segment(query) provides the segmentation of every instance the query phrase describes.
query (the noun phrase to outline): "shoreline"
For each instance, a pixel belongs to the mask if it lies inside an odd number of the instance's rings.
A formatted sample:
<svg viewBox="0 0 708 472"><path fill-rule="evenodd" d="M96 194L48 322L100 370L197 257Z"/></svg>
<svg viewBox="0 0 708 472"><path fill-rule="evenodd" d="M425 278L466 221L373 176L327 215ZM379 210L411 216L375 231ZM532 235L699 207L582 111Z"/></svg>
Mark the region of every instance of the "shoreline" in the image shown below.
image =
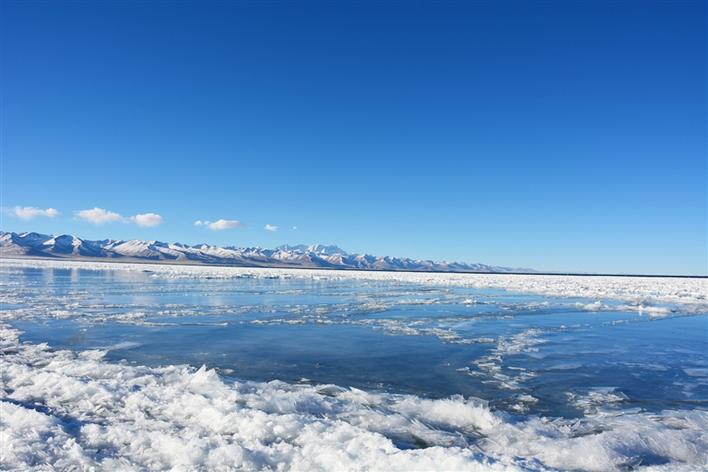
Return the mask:
<svg viewBox="0 0 708 472"><path fill-rule="evenodd" d="M268 265L264 266L254 265L222 264L197 263L189 261L181 262L177 260L149 260L129 257L115 258L67 257L50 257L13 255L7 256L0 253L0 261L8 260L13 261L39 261L85 263L128 264L159 265L164 266L217 268L295 270L312 271L328 271L342 273L356 272L373 273L408 274L439 274L462 275L496 275L529 276L580 277L610 277L643 278L701 279L708 279L708 275L645 274L601 273L559 272L545 272L537 271L531 272L509 271L447 271L425 270L398 270L343 268L329 267L311 267L284 265Z"/></svg>

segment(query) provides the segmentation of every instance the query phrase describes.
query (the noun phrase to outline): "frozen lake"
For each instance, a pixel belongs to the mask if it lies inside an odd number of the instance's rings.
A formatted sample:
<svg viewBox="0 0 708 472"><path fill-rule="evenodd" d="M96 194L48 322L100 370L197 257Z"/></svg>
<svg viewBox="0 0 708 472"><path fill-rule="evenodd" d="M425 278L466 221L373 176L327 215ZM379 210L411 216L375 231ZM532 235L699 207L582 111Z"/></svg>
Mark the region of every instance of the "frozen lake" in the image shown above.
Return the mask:
<svg viewBox="0 0 708 472"><path fill-rule="evenodd" d="M370 273L266 269L244 269L5 260L0 266L3 334L2 435L11 448L0 460L3 469L43 464L140 468L307 469L627 470L638 468L693 470L708 467L708 305L705 279ZM49 448L37 445L52 436Z"/></svg>

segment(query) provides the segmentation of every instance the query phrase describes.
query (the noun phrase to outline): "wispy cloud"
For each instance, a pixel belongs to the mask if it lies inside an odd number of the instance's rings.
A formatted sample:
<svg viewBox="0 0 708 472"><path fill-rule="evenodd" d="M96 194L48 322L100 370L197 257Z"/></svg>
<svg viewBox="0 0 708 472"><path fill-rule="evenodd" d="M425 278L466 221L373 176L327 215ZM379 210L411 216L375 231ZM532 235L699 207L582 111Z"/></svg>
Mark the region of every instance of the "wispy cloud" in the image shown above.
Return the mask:
<svg viewBox="0 0 708 472"><path fill-rule="evenodd" d="M194 222L194 226L205 226L212 230L216 231L241 227L244 225L238 220L232 220L220 219L215 221L203 220L198 220Z"/></svg>
<svg viewBox="0 0 708 472"><path fill-rule="evenodd" d="M266 224L264 227L265 230L270 232L274 232L278 231L278 226L270 224Z"/></svg>
<svg viewBox="0 0 708 472"><path fill-rule="evenodd" d="M16 217L24 220L28 220L32 219L36 217L46 217L53 218L59 215L60 213L57 209L51 208L44 209L28 206L17 206L10 210L10 213Z"/></svg>
<svg viewBox="0 0 708 472"><path fill-rule="evenodd" d="M75 214L77 218L97 225L116 222L129 223L133 223L141 227L153 227L163 223L164 219L161 215L153 213L138 214L130 217L125 217L118 213L101 208L95 207L94 208L77 211Z"/></svg>

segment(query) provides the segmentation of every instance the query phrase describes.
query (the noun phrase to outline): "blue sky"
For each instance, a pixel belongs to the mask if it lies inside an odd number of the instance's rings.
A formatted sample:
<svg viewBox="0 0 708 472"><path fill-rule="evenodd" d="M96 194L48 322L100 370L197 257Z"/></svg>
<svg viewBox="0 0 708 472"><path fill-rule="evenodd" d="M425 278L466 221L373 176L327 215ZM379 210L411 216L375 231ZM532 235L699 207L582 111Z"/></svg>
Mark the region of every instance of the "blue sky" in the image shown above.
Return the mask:
<svg viewBox="0 0 708 472"><path fill-rule="evenodd" d="M704 1L482 2L24 2L2 1L2 230L76 234L91 239L111 237L264 246L305 242L335 243L350 251L573 271L706 274L706 251L706 7ZM16 214L15 207L55 208L60 214L26 211ZM241 225L226 224L194 226L194 221L241 221ZM98 212L76 213L98 207L116 215Z"/></svg>

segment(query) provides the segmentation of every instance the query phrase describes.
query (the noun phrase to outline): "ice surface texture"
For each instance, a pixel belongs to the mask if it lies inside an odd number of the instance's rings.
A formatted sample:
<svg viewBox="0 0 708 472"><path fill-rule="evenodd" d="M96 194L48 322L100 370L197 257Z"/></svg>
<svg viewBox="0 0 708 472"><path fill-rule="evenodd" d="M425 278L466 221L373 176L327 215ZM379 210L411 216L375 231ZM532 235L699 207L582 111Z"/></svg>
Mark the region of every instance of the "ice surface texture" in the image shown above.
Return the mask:
<svg viewBox="0 0 708 472"><path fill-rule="evenodd" d="M672 319L699 322L706 312L705 279L436 274L268 269L250 269L56 261L1 261L7 271L33 267L140 272L141 277L99 286L95 300L87 295L97 282L91 278L84 285L72 282L74 271L63 275L69 285L45 289L41 278L52 271L33 272L34 277L7 277L2 296L5 321L72 319L127 323L145 322L156 308L137 295L141 280L155 281L159 290L165 277L180 289L186 281L218 299L220 285L241 287L228 279L265 278L373 281L371 298L346 282L327 289L358 292L351 302L307 305L290 304L289 297L301 304L308 288L296 284L280 286L286 310L266 305L261 313L255 305L236 307L216 304L204 316L230 323L244 317L244 323L342 323L370 326L398 335L432 337L447 346L488 345L485 355L470 359L461 376L476 373L483 380L511 392L519 406L504 411L476 398L457 396L435 399L325 384L309 385L224 379L215 370L181 365L152 366L106 361L106 350L53 348L46 344L20 341L20 330L0 323L0 470L106 469L117 470L399 470L708 470L708 413L686 400L677 409L631 409L633 398L613 387L566 390L569 402L582 412L579 418L548 417L523 407L539 401L537 392L524 387L544 361L550 373L578 367L586 354L542 361L537 350L559 349L571 341L575 347L588 327L562 327L570 317L553 318L546 327L538 325L544 314L530 315L547 302L510 296L489 305L480 295L446 288L498 289L560 297L595 324L630 320L602 311L623 310L644 311L658 329ZM169 319L195 316L201 305L162 304L165 299L160 291L159 315ZM694 388L706 376L704 364L686 365L686 349L677 353ZM478 325L483 322L515 329L480 338ZM116 298L117 285L137 299L126 306ZM454 312L424 311L447 302L455 305ZM119 342L104 349L128 349L136 343ZM491 319L476 321L475 313L485 314L488 306ZM202 278L226 279L219 284L207 284ZM639 366L626 366L627 372L639 373ZM674 382L681 378L667 370Z"/></svg>
<svg viewBox="0 0 708 472"><path fill-rule="evenodd" d="M631 302L651 312L651 306L644 305L656 302L696 305L703 310L708 306L708 279L694 278L660 277L580 276L437 273L310 269L251 268L98 262L3 259L0 263L6 267L42 267L68 269L101 270L152 271L156 276L175 278L297 278L340 280L352 279L378 281L395 281L430 285L501 289L513 292L533 293L552 296L621 300ZM593 310L593 305L585 308Z"/></svg>
<svg viewBox="0 0 708 472"><path fill-rule="evenodd" d="M0 422L1 447L0 468L5 469L85 469L93 467L126 470L159 469L196 470L524 470L582 469L595 471L618 470L645 466L652 470L699 470L708 467L708 413L701 411L668 411L658 414L627 412L602 413L576 421L531 417L521 420L489 409L483 401L459 397L431 400L409 395L374 393L328 385L302 386L277 382L223 382L213 370L180 366L153 368L104 362L104 351L52 351L48 346L19 342L19 331L0 324L2 390Z"/></svg>

